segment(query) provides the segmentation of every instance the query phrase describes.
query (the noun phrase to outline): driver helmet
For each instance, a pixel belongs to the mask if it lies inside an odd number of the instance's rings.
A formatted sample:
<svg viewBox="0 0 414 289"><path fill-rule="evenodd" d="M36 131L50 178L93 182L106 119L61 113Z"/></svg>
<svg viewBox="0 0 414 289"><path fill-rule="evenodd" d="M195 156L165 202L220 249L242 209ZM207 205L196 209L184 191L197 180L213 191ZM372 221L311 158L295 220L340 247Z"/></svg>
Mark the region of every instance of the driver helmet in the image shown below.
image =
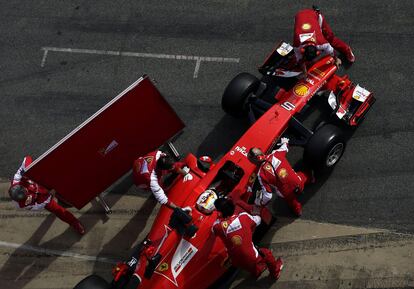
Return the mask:
<svg viewBox="0 0 414 289"><path fill-rule="evenodd" d="M201 212L208 215L212 213L213 212L215 208L214 204L218 197L214 189L208 189L202 193L198 198L196 204L197 209Z"/></svg>
<svg viewBox="0 0 414 289"><path fill-rule="evenodd" d="M265 156L261 149L257 147L252 147L249 151L247 156L249 160L250 161L255 164L257 165L262 163L265 159Z"/></svg>
<svg viewBox="0 0 414 289"><path fill-rule="evenodd" d="M25 200L28 192L26 188L20 185L15 185L11 187L10 188L8 192L11 199L17 202L19 202Z"/></svg>

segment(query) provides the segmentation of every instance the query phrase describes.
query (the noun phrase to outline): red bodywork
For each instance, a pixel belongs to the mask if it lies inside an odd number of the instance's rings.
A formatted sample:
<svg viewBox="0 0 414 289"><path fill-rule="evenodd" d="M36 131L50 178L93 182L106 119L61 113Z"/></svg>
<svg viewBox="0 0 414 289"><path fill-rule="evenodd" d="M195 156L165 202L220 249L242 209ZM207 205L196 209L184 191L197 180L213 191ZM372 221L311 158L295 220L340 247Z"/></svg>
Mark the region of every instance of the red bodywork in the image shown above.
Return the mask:
<svg viewBox="0 0 414 289"><path fill-rule="evenodd" d="M183 237L167 226L172 211L164 206L161 208L148 236L156 253L160 253L162 258L154 273L150 279L143 278L148 256L141 255L137 266L136 273L143 281L138 288L172 288L192 289L197 288L207 288L226 271L228 263L226 250L221 240L212 234L211 228L217 217L215 211L210 215L204 215L195 208L197 197L207 189L210 188L223 167L230 161L238 167L238 174L242 176L239 182L232 187L230 195L248 201L250 194L247 189L255 181L257 168L247 158L247 151L255 145L265 151L270 151L278 139L288 127L289 122L293 115L301 110L319 89L324 86L333 85L332 80L337 69L333 57L325 57L309 69L308 77L299 81L290 91L279 91L276 97L279 101L263 114L209 172L204 173L196 168L196 160L192 153L188 155L184 161L192 170L194 177L192 181L183 183L180 177L171 188L168 194L170 200L181 207L191 206L193 222L199 229L195 236L191 238Z"/></svg>
<svg viewBox="0 0 414 289"><path fill-rule="evenodd" d="M105 106L36 160L29 166L26 176L48 188L56 190L59 198L80 209L131 169L134 159L159 147L181 130L185 125L152 83L146 76L139 79Z"/></svg>

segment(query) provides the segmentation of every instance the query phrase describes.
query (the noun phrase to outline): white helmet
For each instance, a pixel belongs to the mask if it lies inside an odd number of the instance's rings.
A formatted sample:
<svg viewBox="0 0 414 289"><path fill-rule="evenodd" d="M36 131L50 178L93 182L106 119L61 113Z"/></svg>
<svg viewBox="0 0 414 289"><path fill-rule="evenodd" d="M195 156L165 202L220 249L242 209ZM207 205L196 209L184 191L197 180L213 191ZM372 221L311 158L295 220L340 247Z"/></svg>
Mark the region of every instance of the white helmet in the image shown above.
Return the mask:
<svg viewBox="0 0 414 289"><path fill-rule="evenodd" d="M214 203L218 198L218 197L216 193L213 189L208 189L202 193L198 198L196 204L196 208L202 213L207 214L207 215L212 213L215 209Z"/></svg>

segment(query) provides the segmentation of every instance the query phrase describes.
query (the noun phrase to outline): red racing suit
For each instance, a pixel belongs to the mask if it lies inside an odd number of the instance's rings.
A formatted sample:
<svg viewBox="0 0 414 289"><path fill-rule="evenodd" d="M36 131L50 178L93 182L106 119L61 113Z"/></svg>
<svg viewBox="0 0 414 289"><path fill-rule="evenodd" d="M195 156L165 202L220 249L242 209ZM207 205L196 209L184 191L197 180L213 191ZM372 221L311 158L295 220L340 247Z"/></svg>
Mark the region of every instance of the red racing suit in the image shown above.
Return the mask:
<svg viewBox="0 0 414 289"><path fill-rule="evenodd" d="M11 186L19 185L25 187L28 192L27 198L24 200L19 202L15 202L19 208L23 208L29 210L38 210L45 209L56 215L58 218L72 226L76 226L79 222L77 218L71 213L57 203L53 198L48 189L40 185L25 177L24 174L28 166L32 162L32 158L30 156L26 156L18 170L15 174L13 179L11 183Z"/></svg>
<svg viewBox="0 0 414 289"><path fill-rule="evenodd" d="M265 160L260 167L258 173L258 178L261 188L257 193L255 204L259 206L264 206L269 203L274 193L285 199L290 208L292 208L300 216L301 207L300 203L296 200L296 195L302 192L306 183L310 180L311 177L302 172L295 172L286 158L286 154L288 151L288 144L284 142L279 149L275 150L270 154L265 157Z"/></svg>
<svg viewBox="0 0 414 289"><path fill-rule="evenodd" d="M257 279L267 267L272 274L278 270L280 271L280 267L278 267L275 259L270 250L266 248L260 248L258 252L252 241L252 237L256 226L260 224L261 220L260 216L253 216L245 212L243 212L224 219L217 219L213 225L212 230L216 236L219 236L224 243L230 257L232 265L250 272Z"/></svg>
<svg viewBox="0 0 414 289"><path fill-rule="evenodd" d="M321 57L327 55L334 56L334 49L345 55L349 59L353 58L352 50L347 44L337 37L335 36L330 27L321 13L312 9L305 9L298 12L295 17L294 32L293 45L297 61L302 60L302 55L301 48L303 48L307 42L311 42L315 43Z"/></svg>
<svg viewBox="0 0 414 289"><path fill-rule="evenodd" d="M156 168L157 161L164 152L157 150L152 152L145 156L140 157L134 161L133 166L133 177L135 185L140 188L148 190L151 190L155 197L158 202L163 205L168 203L168 198L165 193L162 182L162 177L171 171L160 170ZM175 171L179 169L182 163L176 162L173 169Z"/></svg>

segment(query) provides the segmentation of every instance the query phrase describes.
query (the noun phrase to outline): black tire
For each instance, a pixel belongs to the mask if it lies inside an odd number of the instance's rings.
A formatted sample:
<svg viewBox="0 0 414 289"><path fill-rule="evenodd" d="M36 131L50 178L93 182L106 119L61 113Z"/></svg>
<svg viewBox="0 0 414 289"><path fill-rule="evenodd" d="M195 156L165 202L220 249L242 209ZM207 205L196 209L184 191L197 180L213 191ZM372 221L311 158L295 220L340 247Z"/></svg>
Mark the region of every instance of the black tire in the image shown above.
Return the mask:
<svg viewBox="0 0 414 289"><path fill-rule="evenodd" d="M304 160L307 165L316 170L320 171L324 171L332 169L339 161L342 156L346 146L346 139L342 130L338 127L334 125L330 124L326 124L319 128L309 140L305 147L304 154Z"/></svg>
<svg viewBox="0 0 414 289"><path fill-rule="evenodd" d="M110 284L108 284L108 282L101 277L97 275L91 275L87 277L86 277L75 286L74 289L108 289L110 288Z"/></svg>
<svg viewBox="0 0 414 289"><path fill-rule="evenodd" d="M260 83L260 81L254 76L248 73L240 73L228 84L226 88L222 97L222 107L225 112L230 115L238 118L243 117L247 115L248 111L246 104L247 97L252 93L256 91Z"/></svg>

